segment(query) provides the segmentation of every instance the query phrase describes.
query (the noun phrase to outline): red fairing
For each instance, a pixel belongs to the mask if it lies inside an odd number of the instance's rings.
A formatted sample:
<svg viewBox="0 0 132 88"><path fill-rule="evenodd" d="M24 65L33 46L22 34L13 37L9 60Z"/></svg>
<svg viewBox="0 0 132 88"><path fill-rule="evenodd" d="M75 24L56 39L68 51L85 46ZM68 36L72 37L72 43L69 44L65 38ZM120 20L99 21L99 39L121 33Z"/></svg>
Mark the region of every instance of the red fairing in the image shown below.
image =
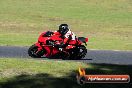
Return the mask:
<svg viewBox="0 0 132 88"><path fill-rule="evenodd" d="M59 52L57 48L53 48L48 46L45 46L44 48L46 51L45 55L46 57L50 57L50 56L54 55Z"/></svg>
<svg viewBox="0 0 132 88"><path fill-rule="evenodd" d="M51 40L62 41L64 40L59 36L61 35L52 35L54 36L50 37Z"/></svg>
<svg viewBox="0 0 132 88"><path fill-rule="evenodd" d="M50 57L51 53L51 50L49 46L44 46L44 48L46 51L46 53L44 54L46 57Z"/></svg>
<svg viewBox="0 0 132 88"><path fill-rule="evenodd" d="M78 42L75 40L70 40L69 43L70 45L74 45Z"/></svg>
<svg viewBox="0 0 132 88"><path fill-rule="evenodd" d="M50 39L48 38L50 37L43 37L46 32L45 32L41 34L38 39L38 42L43 42L41 43L46 44L46 40Z"/></svg>
<svg viewBox="0 0 132 88"><path fill-rule="evenodd" d="M38 47L38 51L42 50L43 49L41 45L39 45L41 44L37 42L35 45Z"/></svg>
<svg viewBox="0 0 132 88"><path fill-rule="evenodd" d="M49 57L59 52L59 50L57 48L50 45L47 45L46 42L48 40L50 40L57 41L58 43L64 40L58 36L60 36L60 34L56 32L56 33L49 37L44 36L46 32L43 33L39 36L38 41L35 45L39 47L38 50L40 50L45 49L46 53L44 55L47 57Z"/></svg>

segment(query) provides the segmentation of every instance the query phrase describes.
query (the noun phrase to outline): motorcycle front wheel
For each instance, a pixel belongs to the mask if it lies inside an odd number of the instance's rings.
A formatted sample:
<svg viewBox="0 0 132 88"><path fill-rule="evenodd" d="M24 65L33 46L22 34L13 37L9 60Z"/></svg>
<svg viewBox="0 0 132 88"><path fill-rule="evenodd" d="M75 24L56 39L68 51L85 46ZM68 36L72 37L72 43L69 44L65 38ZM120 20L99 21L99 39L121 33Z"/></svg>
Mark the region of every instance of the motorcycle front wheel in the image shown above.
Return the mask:
<svg viewBox="0 0 132 88"><path fill-rule="evenodd" d="M43 55L43 51L39 51L38 53L38 46L36 46L35 44L31 46L30 47L28 50L28 55L32 57L33 58L39 58Z"/></svg>

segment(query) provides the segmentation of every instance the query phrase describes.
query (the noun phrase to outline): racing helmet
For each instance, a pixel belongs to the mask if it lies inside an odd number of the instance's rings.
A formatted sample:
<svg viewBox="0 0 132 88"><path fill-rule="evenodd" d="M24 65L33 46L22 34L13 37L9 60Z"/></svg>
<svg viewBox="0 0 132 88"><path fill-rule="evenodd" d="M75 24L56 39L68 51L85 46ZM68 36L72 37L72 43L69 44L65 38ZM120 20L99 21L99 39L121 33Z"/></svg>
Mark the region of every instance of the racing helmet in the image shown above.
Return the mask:
<svg viewBox="0 0 132 88"><path fill-rule="evenodd" d="M69 30L68 25L66 24L61 24L59 27L59 28L58 32L62 35L65 35Z"/></svg>

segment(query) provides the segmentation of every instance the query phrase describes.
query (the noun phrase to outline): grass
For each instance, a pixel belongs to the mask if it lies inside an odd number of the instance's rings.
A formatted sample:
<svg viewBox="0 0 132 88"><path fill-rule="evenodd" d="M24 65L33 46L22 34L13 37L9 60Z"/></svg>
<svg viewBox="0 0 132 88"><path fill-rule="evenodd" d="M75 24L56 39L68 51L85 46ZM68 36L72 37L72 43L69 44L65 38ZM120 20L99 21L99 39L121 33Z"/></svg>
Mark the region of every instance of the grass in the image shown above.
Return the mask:
<svg viewBox="0 0 132 88"><path fill-rule="evenodd" d="M52 75L57 77L61 77L64 76L69 73L73 70L78 69L79 66L83 66L85 67L86 65L79 62L73 62L67 61L69 62L64 61L60 61L56 60L57 61L51 60L42 60L26 59L10 58L0 58L0 79L2 80L7 77L7 78L11 76L19 75L24 74L33 74L44 73Z"/></svg>
<svg viewBox="0 0 132 88"><path fill-rule="evenodd" d="M130 65L123 65L105 64L94 64L96 63L91 64L87 64L80 62L61 61L54 60L43 60L27 59L9 58L0 58L0 88L46 88L59 88L57 87L66 88L89 88L87 87L94 88L112 88L110 87L115 88L119 87L122 88L129 88L131 87L131 83L125 84L89 84L83 85L81 86L77 84L76 79L76 75L80 66L84 68L87 74L126 74L130 75L131 78L132 74L132 69L131 71L132 66Z"/></svg>
<svg viewBox="0 0 132 88"><path fill-rule="evenodd" d="M131 12L132 6L132 1L130 0L77 0L71 0L69 1L59 0L10 0L0 0L0 45L25 46L29 46L33 44L33 43L37 41L37 38L41 32L49 30L56 30L58 29L58 25L62 23L68 23L73 31L78 35L76 36L82 36L89 37L89 41L88 46L89 49L110 49L115 50L113 49L124 50L132 50L132 35L132 10Z"/></svg>

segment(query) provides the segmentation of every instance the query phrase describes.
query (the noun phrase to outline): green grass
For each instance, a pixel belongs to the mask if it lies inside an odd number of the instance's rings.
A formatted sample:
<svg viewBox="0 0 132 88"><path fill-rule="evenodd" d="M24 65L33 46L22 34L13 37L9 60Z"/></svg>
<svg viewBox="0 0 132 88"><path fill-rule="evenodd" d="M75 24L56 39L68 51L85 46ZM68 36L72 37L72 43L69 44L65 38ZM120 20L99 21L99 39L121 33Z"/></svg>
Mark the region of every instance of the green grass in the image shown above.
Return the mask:
<svg viewBox="0 0 132 88"><path fill-rule="evenodd" d="M128 50L132 50L132 18L132 1L130 0L77 0L72 0L68 1L60 0L11 0L0 0L0 45L25 46L29 46L33 44L33 43L37 41L37 38L41 32L49 30L56 30L58 29L58 25L62 23L68 23L73 31L78 35L76 36L82 36L89 37L89 41L88 46L89 49L109 49ZM82 34L79 32L83 32Z"/></svg>
<svg viewBox="0 0 132 88"><path fill-rule="evenodd" d="M28 59L10 58L0 58L0 88L86 88L90 87L91 88L112 88L130 88L131 84L91 84L81 85L83 86L78 85L76 80L76 76L78 72L78 68L80 67L85 68L86 73L87 75L90 74L124 74L132 76L132 69L131 71L132 65L123 65L105 64L90 64L90 63L88 64L80 62L67 61L49 60L42 60Z"/></svg>
<svg viewBox="0 0 132 88"><path fill-rule="evenodd" d="M57 77L61 77L66 75L72 71L77 69L80 67L78 66L84 67L88 66L84 64L79 62L67 61L51 60L42 60L38 59L40 60L30 59L26 59L10 58L0 58L0 80L2 80L7 77L7 78L11 76L14 76L24 74L33 74L44 73L52 75Z"/></svg>

